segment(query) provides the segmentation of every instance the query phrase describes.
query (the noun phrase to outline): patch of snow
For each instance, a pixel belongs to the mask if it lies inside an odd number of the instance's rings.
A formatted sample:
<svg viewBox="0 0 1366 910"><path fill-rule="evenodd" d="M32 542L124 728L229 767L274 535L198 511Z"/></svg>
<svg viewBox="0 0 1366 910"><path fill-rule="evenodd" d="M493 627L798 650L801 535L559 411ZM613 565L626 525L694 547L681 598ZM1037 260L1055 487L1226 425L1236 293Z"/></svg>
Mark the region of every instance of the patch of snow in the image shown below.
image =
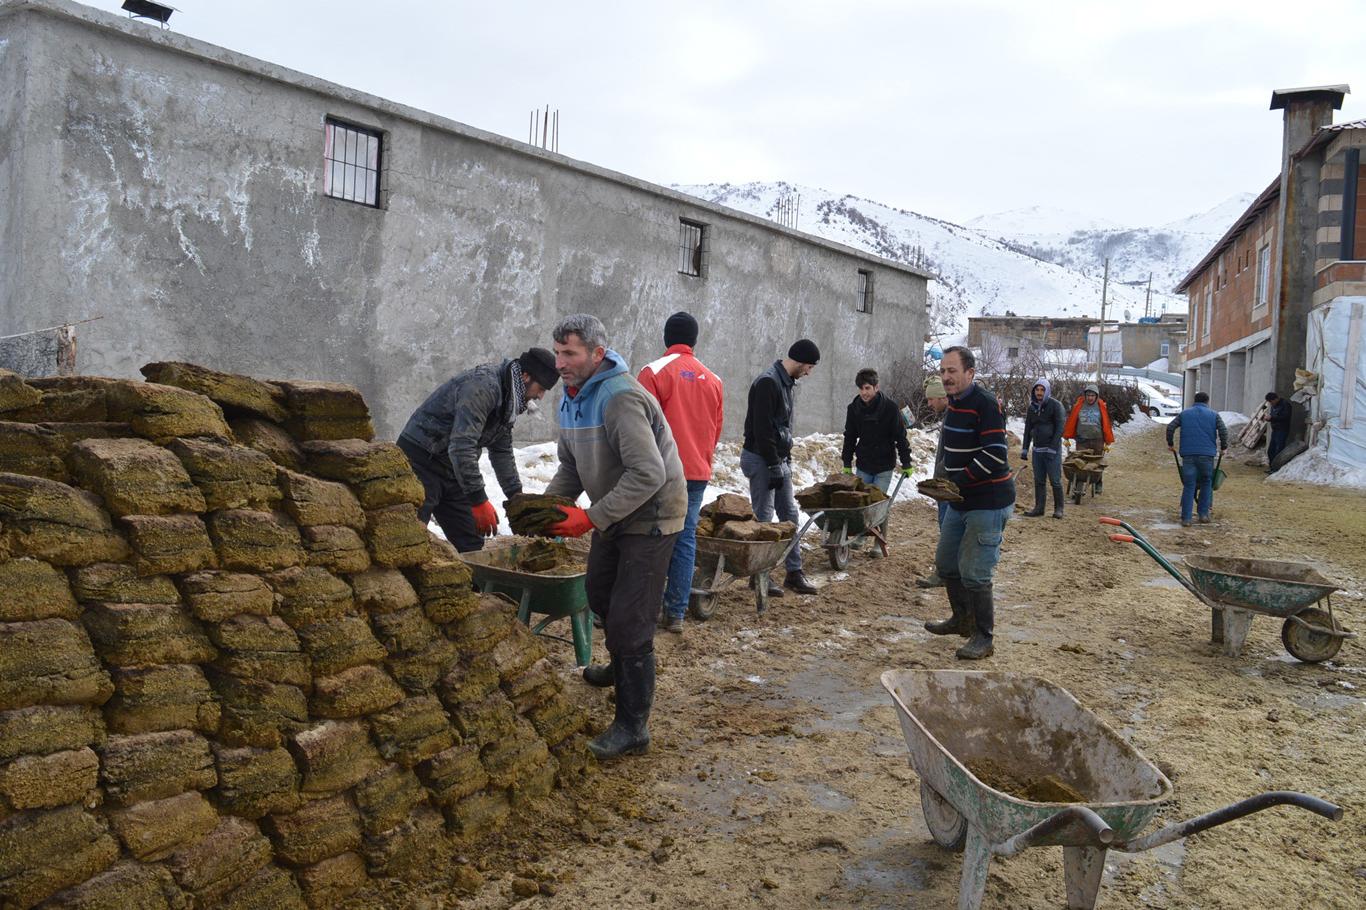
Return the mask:
<svg viewBox="0 0 1366 910"><path fill-rule="evenodd" d="M1366 490L1366 469L1345 464L1329 457L1325 449L1319 445L1306 451L1265 479L1269 483L1297 483Z"/></svg>
<svg viewBox="0 0 1366 910"><path fill-rule="evenodd" d="M1169 369L1169 359L1165 356L1146 365L1146 369L1167 372Z"/></svg>
<svg viewBox="0 0 1366 910"><path fill-rule="evenodd" d="M1117 425L1114 429L1115 437L1120 438L1137 435L1145 432L1161 421L1170 422L1170 418L1152 419L1135 405L1132 412L1130 420L1122 424Z"/></svg>
<svg viewBox="0 0 1366 910"><path fill-rule="evenodd" d="M1249 417L1239 412L1226 411L1222 411L1218 414L1223 420L1227 428L1232 432L1236 428L1247 424L1251 421Z"/></svg>

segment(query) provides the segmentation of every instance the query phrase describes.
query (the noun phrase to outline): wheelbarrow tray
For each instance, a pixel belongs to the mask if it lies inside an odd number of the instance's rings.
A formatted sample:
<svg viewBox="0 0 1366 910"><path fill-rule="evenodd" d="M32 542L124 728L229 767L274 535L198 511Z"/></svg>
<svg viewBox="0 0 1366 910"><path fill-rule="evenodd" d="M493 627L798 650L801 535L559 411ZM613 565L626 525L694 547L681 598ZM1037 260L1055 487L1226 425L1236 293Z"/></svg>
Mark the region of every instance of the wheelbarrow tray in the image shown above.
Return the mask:
<svg viewBox="0 0 1366 910"><path fill-rule="evenodd" d="M592 622L589 617L585 584L586 569L576 571L570 568L555 569L541 574L515 569L515 561L523 548L532 542L526 538L501 538L482 550L458 554L469 568L476 587L481 591L503 594L518 604L518 619L531 627L531 614L543 614L546 618L532 628L540 635L549 623L562 618L570 621L577 665L584 666L591 661ZM572 539L565 545L587 560L588 544Z"/></svg>
<svg viewBox="0 0 1366 910"><path fill-rule="evenodd" d="M696 540L696 561L698 566L710 572L714 570L720 558L725 556L725 571L736 577L752 576L770 571L782 562L792 543L791 537L772 541L745 541L722 538L698 536Z"/></svg>
<svg viewBox="0 0 1366 910"><path fill-rule="evenodd" d="M1297 562L1202 555L1191 555L1184 558L1195 587L1210 600L1258 613L1284 618L1293 615L1323 599L1337 590L1337 586L1311 565Z"/></svg>
<svg viewBox="0 0 1366 910"><path fill-rule="evenodd" d="M893 503L892 498L862 507L845 509L825 508L816 518L816 526L827 534L843 528L846 537L855 537L871 528L879 527L888 515Z"/></svg>
<svg viewBox="0 0 1366 910"><path fill-rule="evenodd" d="M997 672L942 670L893 670L882 673L881 682L893 699L916 773L991 843L1000 843L1054 816L1064 804L1023 800L988 786L967 765L986 758L1024 778L1054 775L1086 798L1083 804L1112 827L1116 840L1133 837L1148 824L1172 792L1172 784L1150 761L1060 686L1039 677ZM1063 827L1045 844L1076 845L1087 843L1072 828Z"/></svg>

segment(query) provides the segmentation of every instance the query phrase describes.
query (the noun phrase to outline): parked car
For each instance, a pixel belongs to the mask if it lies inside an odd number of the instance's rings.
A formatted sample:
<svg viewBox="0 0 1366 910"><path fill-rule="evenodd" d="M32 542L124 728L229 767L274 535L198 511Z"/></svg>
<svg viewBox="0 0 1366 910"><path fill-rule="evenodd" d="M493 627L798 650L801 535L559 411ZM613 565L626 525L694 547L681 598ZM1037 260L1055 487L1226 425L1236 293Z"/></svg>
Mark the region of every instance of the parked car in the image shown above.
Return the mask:
<svg viewBox="0 0 1366 910"><path fill-rule="evenodd" d="M1181 402L1169 396L1159 389L1155 387L1141 382L1138 387L1144 393L1145 401L1143 407L1148 416L1153 419L1174 417L1180 414L1183 409Z"/></svg>

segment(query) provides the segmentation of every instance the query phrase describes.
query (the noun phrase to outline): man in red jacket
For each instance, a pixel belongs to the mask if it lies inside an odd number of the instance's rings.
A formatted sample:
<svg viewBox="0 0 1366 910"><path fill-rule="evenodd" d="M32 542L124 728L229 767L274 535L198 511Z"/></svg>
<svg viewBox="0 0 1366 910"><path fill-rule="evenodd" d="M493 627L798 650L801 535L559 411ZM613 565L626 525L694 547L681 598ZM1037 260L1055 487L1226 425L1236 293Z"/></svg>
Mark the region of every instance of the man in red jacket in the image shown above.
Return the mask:
<svg viewBox="0 0 1366 910"><path fill-rule="evenodd" d="M721 434L724 414L724 395L722 381L693 355L698 333L698 323L689 313L679 311L668 318L664 328L665 355L642 369L637 378L641 385L658 399L674 437L687 484L688 506L684 527L676 542L669 569L663 607L663 620L667 631L681 634L693 578L696 550L696 530L704 492L712 475L712 458Z"/></svg>

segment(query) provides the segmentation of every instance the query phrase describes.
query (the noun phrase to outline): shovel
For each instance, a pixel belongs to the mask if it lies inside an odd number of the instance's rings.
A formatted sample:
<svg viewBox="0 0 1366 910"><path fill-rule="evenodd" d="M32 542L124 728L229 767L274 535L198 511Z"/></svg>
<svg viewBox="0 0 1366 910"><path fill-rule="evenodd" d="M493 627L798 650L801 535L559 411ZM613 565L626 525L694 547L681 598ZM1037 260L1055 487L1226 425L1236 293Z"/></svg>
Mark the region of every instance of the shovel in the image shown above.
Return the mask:
<svg viewBox="0 0 1366 910"><path fill-rule="evenodd" d="M1223 472L1220 466L1222 461L1223 453L1221 450L1212 475L1212 481L1211 486L1213 491L1218 491L1226 478L1226 472Z"/></svg>

